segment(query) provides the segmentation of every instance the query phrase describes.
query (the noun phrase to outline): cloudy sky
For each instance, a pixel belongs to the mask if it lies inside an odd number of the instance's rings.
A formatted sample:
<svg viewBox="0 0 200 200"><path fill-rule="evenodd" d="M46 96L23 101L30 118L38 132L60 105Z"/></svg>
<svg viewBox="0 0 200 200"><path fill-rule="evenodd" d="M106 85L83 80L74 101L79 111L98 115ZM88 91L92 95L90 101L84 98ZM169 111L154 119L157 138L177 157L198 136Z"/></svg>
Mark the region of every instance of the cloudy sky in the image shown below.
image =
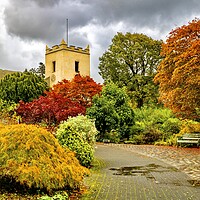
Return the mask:
<svg viewBox="0 0 200 200"><path fill-rule="evenodd" d="M18 70L22 71L26 68L38 67L39 62L44 62L45 48L47 44L50 47L61 42L62 38L66 39L66 19L69 19L69 45L85 47L89 44L91 49L91 77L98 82L102 82L101 78L98 74L98 65L99 59L111 43L112 39L117 32L143 33L155 39L161 39L165 40L171 30L179 26L186 24L196 17L200 19L200 0L0 0L0 69Z"/></svg>

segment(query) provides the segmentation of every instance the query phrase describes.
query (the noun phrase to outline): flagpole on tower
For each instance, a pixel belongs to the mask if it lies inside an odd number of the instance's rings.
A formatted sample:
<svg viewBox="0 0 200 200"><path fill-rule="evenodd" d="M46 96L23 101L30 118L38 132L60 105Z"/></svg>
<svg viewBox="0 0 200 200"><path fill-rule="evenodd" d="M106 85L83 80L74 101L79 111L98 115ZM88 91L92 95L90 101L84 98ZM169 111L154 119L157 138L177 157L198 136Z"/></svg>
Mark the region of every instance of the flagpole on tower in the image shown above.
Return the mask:
<svg viewBox="0 0 200 200"><path fill-rule="evenodd" d="M66 20L66 40L67 46L69 41L67 40L69 40L68 33L69 29L68 31L69 27L68 22L68 17Z"/></svg>

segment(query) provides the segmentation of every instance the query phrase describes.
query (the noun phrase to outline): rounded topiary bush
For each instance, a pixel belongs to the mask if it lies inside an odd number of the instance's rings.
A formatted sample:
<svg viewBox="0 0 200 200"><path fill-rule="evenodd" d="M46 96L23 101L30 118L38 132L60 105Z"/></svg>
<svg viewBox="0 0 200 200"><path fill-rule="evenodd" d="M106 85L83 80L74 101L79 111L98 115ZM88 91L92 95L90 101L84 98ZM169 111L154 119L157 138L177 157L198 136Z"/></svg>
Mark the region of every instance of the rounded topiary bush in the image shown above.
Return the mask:
<svg viewBox="0 0 200 200"><path fill-rule="evenodd" d="M75 152L76 156L79 161L81 165L88 167L91 163L94 157L94 148L85 141L81 137L78 133L78 132L70 130L65 127L65 129L64 131L62 126L61 128L63 131L62 133L57 135L59 141L62 146L68 148L74 152Z"/></svg>
<svg viewBox="0 0 200 200"><path fill-rule="evenodd" d="M27 188L31 190L35 190L35 189L47 192L50 192L54 190L65 189L76 189L80 188L83 177L89 171L80 165L78 161L70 150L62 148L55 137L50 133L44 129L31 125L19 124L21 125L11 125L0 128L0 182L2 188L2 183L12 185L12 182L19 186L19 185L23 188Z"/></svg>
<svg viewBox="0 0 200 200"><path fill-rule="evenodd" d="M67 121L67 125L71 128L71 130L78 132L81 137L82 137L84 141L88 142L90 145L94 145L96 140L97 130L95 126L95 122L87 117L88 116L79 115L75 117L69 117Z"/></svg>
<svg viewBox="0 0 200 200"><path fill-rule="evenodd" d="M97 133L97 131L95 127L94 122L89 119L85 116L79 116L71 118L70 118L66 121L60 124L58 129L56 133L56 136L62 146L67 147L71 150L75 152L78 159L83 166L90 166L91 163L94 157L94 150L95 136Z"/></svg>

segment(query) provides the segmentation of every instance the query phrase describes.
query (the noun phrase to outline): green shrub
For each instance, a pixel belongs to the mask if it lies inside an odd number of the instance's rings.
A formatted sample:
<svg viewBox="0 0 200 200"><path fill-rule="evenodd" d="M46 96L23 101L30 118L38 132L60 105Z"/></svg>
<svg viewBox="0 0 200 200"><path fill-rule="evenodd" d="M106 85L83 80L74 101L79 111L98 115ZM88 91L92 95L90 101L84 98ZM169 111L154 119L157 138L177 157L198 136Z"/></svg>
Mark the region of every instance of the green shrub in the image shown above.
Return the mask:
<svg viewBox="0 0 200 200"><path fill-rule="evenodd" d="M195 133L195 132L199 133L200 131L200 123L199 123L195 121L191 121L193 120L187 121L187 120L183 122L176 120L171 121L175 123L169 124L170 130L174 130L174 133L176 134L172 134L169 136L164 140L159 141L154 144L158 145L162 145L177 146L177 138L181 136L185 133ZM185 145L188 146L188 144ZM175 128L172 128L173 127Z"/></svg>
<svg viewBox="0 0 200 200"><path fill-rule="evenodd" d="M136 121L135 123L131 128L131 135L137 135L143 132L146 128L146 124L144 122L140 121Z"/></svg>
<svg viewBox="0 0 200 200"><path fill-rule="evenodd" d="M119 143L120 141L120 135L117 131L113 130L112 129L109 133L105 133L105 137L104 135L105 138L103 139L106 139L110 141L112 143Z"/></svg>
<svg viewBox="0 0 200 200"><path fill-rule="evenodd" d="M82 116L78 116L78 117L71 118L65 122L61 123L56 133L56 136L62 146L67 147L71 150L75 152L78 159L83 166L90 166L91 163L94 157L94 147L93 147L95 140L95 136L97 132L93 122L89 119L86 117Z"/></svg>
<svg viewBox="0 0 200 200"><path fill-rule="evenodd" d="M161 127L161 129L163 132L162 140L158 141L155 142L155 145L173 146L176 146L177 142L177 138L180 134L179 133L181 129L182 123L178 118L170 118L164 122Z"/></svg>
<svg viewBox="0 0 200 200"><path fill-rule="evenodd" d="M6 185L10 188L10 185L20 187L22 190L27 189L31 191L41 190L48 193L60 189L76 189L80 188L82 180L85 174L89 171L80 165L77 159L75 158L74 153L67 149L62 148L54 136L44 129L31 125L20 124L18 125L0 126L0 179L1 187Z"/></svg>
<svg viewBox="0 0 200 200"><path fill-rule="evenodd" d="M62 133L61 134L60 129L58 130L59 132L57 135L57 137L61 145L70 149L71 151L75 152L75 154L81 165L86 166L90 166L91 161L93 160L94 154L94 150L92 146L91 146L85 141L81 137L78 133L66 128L63 131L63 127L59 127L62 129Z"/></svg>
<svg viewBox="0 0 200 200"><path fill-rule="evenodd" d="M161 139L162 137L162 132L156 128L152 126L147 126L149 127L145 127L145 130L139 134L133 135L131 139L136 144L154 144L154 142Z"/></svg>
<svg viewBox="0 0 200 200"><path fill-rule="evenodd" d="M148 107L144 107L140 109L134 109L135 117L135 121L142 121L146 123L149 122L151 122L151 124L163 124L166 120L170 118L174 118L174 116L170 109L164 108L156 108Z"/></svg>
<svg viewBox="0 0 200 200"><path fill-rule="evenodd" d="M173 130L173 134L172 132L170 136L169 136L164 140L156 142L156 145L160 145L163 144L172 146L176 146L177 144L177 138L185 133L191 133L200 132L200 123L199 123L195 121L187 121L181 122L180 120L176 119L170 119L169 118L170 122L168 125L166 122L166 127L165 132L166 130L166 129Z"/></svg>
<svg viewBox="0 0 200 200"><path fill-rule="evenodd" d="M155 145L168 146L176 146L177 144L177 137L180 135L178 134L174 134L172 135L166 139L165 140L163 139L155 142Z"/></svg>
<svg viewBox="0 0 200 200"><path fill-rule="evenodd" d="M179 133L182 122L174 116L170 110L165 108L159 108L143 107L142 109L134 109L136 122L135 123L132 127L131 130L131 134L132 136L130 140L135 143L138 144L152 144L155 142L165 144L168 140L168 143L174 143L173 135Z"/></svg>
<svg viewBox="0 0 200 200"><path fill-rule="evenodd" d="M182 122L177 118L170 118L168 119L162 124L161 129L166 133L171 133L175 134L179 133L179 132L181 128Z"/></svg>
<svg viewBox="0 0 200 200"><path fill-rule="evenodd" d="M67 193L63 191L61 193L59 192L58 194L58 191L55 195L51 196L46 195L39 198L39 200L65 200L69 199L69 197Z"/></svg>
<svg viewBox="0 0 200 200"><path fill-rule="evenodd" d="M41 77L33 73L25 71L26 72L18 72L10 74L7 74L4 78L0 80L0 98L7 101L11 101L17 103L21 100L24 102L29 102L33 100L33 99L37 99L40 95L43 95L43 91L48 90L47 82Z"/></svg>
<svg viewBox="0 0 200 200"><path fill-rule="evenodd" d="M86 140L90 145L94 145L96 140L97 130L95 126L95 122L92 120L87 118L87 116L80 115L76 117L69 117L69 119L67 121L68 126L71 127L72 130L78 132L81 136L85 142Z"/></svg>
<svg viewBox="0 0 200 200"><path fill-rule="evenodd" d="M126 92L126 88L120 88L116 85L111 82L104 85L101 94L98 96L94 96L92 102L92 106L89 108L87 108L87 114L90 118L95 119L95 123L96 127L99 132L97 140L101 140L105 138L105 134L110 132L114 130L118 132L120 136L120 139L127 138L129 137L130 131L131 126L134 124L134 113L132 108L130 104L130 100Z"/></svg>
<svg viewBox="0 0 200 200"><path fill-rule="evenodd" d="M17 104L13 102L9 102L5 100L0 99L0 121L6 124L16 124L18 122L19 118L16 114L15 110L17 106Z"/></svg>

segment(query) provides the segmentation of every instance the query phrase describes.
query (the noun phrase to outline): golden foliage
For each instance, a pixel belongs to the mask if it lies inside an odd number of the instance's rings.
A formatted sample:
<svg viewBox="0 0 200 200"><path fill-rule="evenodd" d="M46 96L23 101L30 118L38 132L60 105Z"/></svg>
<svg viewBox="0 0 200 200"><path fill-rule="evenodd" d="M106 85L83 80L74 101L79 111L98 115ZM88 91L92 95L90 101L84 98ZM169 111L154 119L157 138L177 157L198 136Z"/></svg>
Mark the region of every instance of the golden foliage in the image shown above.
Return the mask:
<svg viewBox="0 0 200 200"><path fill-rule="evenodd" d="M72 189L79 188L84 175L90 172L87 169L81 166L73 153L67 149L62 148L59 144L56 138L46 130L33 125L18 124L20 125L8 125L6 126L0 125L0 178L5 177L10 177L21 184L26 186L29 188L37 188L49 192L53 190L62 189Z"/></svg>
<svg viewBox="0 0 200 200"><path fill-rule="evenodd" d="M181 128L180 135L184 134L185 133L200 133L200 123L192 121L185 121L182 126Z"/></svg>
<svg viewBox="0 0 200 200"><path fill-rule="evenodd" d="M200 19L195 19L187 25L185 25L176 29L171 32L166 42L162 47L162 54L164 58L158 68L157 74L154 79L155 83L159 83L160 100L168 107L178 116L184 118L199 120L200 116L197 111L200 107Z"/></svg>

